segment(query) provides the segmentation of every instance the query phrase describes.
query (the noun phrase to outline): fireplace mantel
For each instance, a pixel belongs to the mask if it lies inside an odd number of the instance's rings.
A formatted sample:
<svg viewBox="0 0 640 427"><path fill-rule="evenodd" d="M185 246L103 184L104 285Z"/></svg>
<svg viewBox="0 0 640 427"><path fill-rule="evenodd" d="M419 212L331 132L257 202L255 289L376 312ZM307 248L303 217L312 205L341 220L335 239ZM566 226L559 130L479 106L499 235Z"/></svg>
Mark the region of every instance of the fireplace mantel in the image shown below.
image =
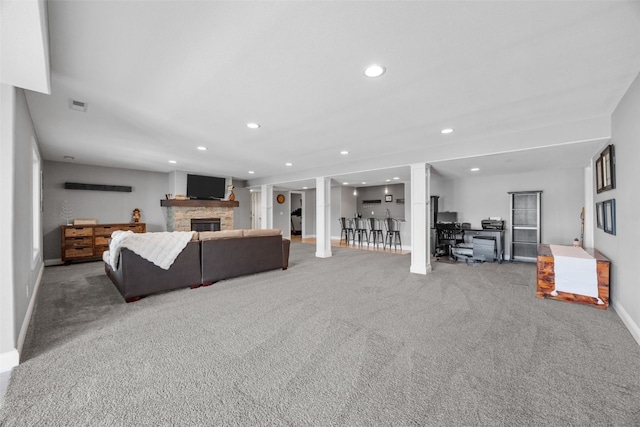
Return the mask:
<svg viewBox="0 0 640 427"><path fill-rule="evenodd" d="M239 201L215 200L186 200L166 199L164 200L160 200L162 207L221 207L230 208L239 207Z"/></svg>

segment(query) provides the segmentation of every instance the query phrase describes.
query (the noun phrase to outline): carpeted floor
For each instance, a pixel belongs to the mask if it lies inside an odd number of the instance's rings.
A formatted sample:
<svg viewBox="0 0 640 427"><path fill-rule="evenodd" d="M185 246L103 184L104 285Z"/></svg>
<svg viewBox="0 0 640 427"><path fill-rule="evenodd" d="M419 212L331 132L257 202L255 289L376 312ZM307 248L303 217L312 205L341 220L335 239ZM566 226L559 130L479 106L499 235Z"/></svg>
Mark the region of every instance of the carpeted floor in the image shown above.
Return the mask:
<svg viewBox="0 0 640 427"><path fill-rule="evenodd" d="M14 370L0 415L1 426L52 425L291 425L338 425L361 426L393 425L492 426L551 425L576 426L595 425L634 426L640 425L640 349L612 309L607 310L535 298L535 264L511 263L474 265L433 263L434 272L426 276L409 274L410 256L333 248L333 258L314 258L315 246L293 243L289 269L224 281L206 288L180 290L145 298L127 305L104 274L101 262L47 268L25 344L21 365Z"/></svg>

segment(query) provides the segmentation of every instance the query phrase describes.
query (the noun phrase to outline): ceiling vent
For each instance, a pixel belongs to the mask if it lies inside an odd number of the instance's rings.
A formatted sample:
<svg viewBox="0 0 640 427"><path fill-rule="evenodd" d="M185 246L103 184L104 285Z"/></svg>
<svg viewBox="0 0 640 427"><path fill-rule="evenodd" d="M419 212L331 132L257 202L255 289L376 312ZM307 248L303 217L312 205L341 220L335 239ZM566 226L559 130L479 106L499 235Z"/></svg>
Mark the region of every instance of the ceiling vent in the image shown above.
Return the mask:
<svg viewBox="0 0 640 427"><path fill-rule="evenodd" d="M85 112L87 111L87 106L88 106L86 102L70 99L69 100L69 108L73 110Z"/></svg>

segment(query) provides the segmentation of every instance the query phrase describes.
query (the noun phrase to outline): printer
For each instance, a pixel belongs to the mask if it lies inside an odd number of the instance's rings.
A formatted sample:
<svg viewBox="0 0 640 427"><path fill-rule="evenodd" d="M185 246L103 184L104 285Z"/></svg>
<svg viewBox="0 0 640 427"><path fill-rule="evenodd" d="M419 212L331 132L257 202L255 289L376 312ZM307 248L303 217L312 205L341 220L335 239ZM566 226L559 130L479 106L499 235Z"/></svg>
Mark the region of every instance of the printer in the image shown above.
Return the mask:
<svg viewBox="0 0 640 427"><path fill-rule="evenodd" d="M490 219L486 219L481 221L481 223L482 229L487 230L504 230L504 220Z"/></svg>

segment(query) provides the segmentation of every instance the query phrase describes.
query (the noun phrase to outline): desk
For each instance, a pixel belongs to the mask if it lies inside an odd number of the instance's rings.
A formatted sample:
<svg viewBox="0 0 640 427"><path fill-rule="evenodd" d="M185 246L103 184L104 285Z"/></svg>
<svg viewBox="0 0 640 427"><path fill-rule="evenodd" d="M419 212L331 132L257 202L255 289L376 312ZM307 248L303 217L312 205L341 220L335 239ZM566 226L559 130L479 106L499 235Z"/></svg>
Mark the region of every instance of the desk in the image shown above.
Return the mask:
<svg viewBox="0 0 640 427"><path fill-rule="evenodd" d="M504 259L504 238L505 232L504 230L486 229L464 229L465 242L466 240L472 241L473 237L478 236L483 236L492 237L496 242L496 249L497 259L500 264Z"/></svg>

